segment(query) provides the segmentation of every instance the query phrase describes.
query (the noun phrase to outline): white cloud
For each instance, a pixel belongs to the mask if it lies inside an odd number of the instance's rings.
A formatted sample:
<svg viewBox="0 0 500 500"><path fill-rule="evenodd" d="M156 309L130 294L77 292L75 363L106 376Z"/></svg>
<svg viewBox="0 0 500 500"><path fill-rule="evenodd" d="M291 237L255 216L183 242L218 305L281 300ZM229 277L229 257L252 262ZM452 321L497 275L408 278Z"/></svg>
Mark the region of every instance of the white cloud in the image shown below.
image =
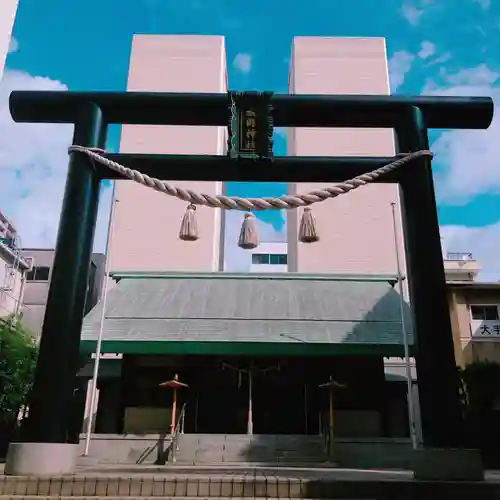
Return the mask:
<svg viewBox="0 0 500 500"><path fill-rule="evenodd" d="M252 58L250 54L244 53L238 53L234 59L233 64L234 67L239 71L243 73L249 73L251 69L252 65Z"/></svg>
<svg viewBox="0 0 500 500"><path fill-rule="evenodd" d="M426 59L432 56L436 53L436 45L433 43L429 41L422 41L420 50L418 53L419 58L424 59Z"/></svg>
<svg viewBox="0 0 500 500"><path fill-rule="evenodd" d="M443 133L431 146L437 160L444 168L439 171L436 176L437 192L438 201L442 203L455 204L464 204L476 196L485 193L500 193L500 170L499 166L500 150L500 115L497 111L488 130L455 130ZM498 109L500 105L500 88L493 85L500 78L500 74L492 71L484 64L475 68L465 69L455 74L449 75L445 74L444 79L447 83L441 87L429 81L423 91L424 94L433 95L492 96Z"/></svg>
<svg viewBox="0 0 500 500"><path fill-rule="evenodd" d="M456 85L460 85L477 86L494 84L500 76L500 73L490 70L484 63L474 68L462 69L458 73L451 75L447 75L446 78L447 82Z"/></svg>
<svg viewBox="0 0 500 500"><path fill-rule="evenodd" d="M230 272L249 272L251 264L251 251L242 249L238 245L239 235L244 216L244 212L231 210L226 212L225 250L225 257L224 270ZM257 219L258 223L259 237L261 242L265 242L284 241L285 234L282 232L275 231L272 225Z"/></svg>
<svg viewBox="0 0 500 500"><path fill-rule="evenodd" d="M414 55L404 50L395 52L388 62L390 82L390 87L392 92L395 92L403 83L406 75L410 70L415 57Z"/></svg>
<svg viewBox="0 0 500 500"><path fill-rule="evenodd" d="M442 167L436 174L436 189L438 202L449 204L465 204L477 196L486 193L500 193L500 172L498 160L500 156L500 115L496 111L490 128L486 130L459 130L444 132L431 146L437 160ZM498 243L500 239L500 221L483 227L469 227L457 225L445 226L440 229L449 252L471 252L480 263L483 269L478 279L497 282L500 278L500 261L498 251ZM422 93L438 95L491 96L496 106L500 106L500 88L494 86L500 75L483 64L475 68L464 69L454 74L449 74L444 70L440 73L446 84L441 87L429 80Z"/></svg>
<svg viewBox="0 0 500 500"><path fill-rule="evenodd" d="M10 115L8 101L11 90L68 90L61 82L42 77L34 77L26 73L14 71L6 71L0 83L0 197L4 214L13 221L19 232L23 246L49 248L54 246L55 242L61 207L68 162L67 148L71 141L72 129L71 125L14 123ZM99 215L99 225L96 231L96 249L100 250L104 249L107 215L109 208L110 188L103 190L103 201Z"/></svg>
<svg viewBox="0 0 500 500"><path fill-rule="evenodd" d="M500 260L498 250L498 243L500 240L500 222L482 227L470 227L455 225L441 227L441 234L444 240L446 249L451 252L470 252L473 256L480 264L483 270L477 278L482 281L500 281Z"/></svg>
<svg viewBox="0 0 500 500"><path fill-rule="evenodd" d="M405 2L401 8L401 12L408 22L410 24L414 26L418 25L421 17L424 12L424 10L412 5L408 2Z"/></svg>
<svg viewBox="0 0 500 500"><path fill-rule="evenodd" d="M425 64L425 67L429 67L437 64L441 64L445 62L446 62L452 58L452 54L450 52L446 52L433 59L429 61Z"/></svg>
<svg viewBox="0 0 500 500"><path fill-rule="evenodd" d="M13 53L18 51L19 49L19 44L17 40L13 37L11 37L8 49L8 53Z"/></svg>

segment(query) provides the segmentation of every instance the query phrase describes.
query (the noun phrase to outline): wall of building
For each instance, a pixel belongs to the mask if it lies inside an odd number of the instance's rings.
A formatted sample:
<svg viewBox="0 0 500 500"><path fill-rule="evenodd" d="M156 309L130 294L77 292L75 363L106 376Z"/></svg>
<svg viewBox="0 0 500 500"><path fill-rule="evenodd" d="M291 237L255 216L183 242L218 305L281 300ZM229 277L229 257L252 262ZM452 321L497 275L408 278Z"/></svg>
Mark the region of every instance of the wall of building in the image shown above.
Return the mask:
<svg viewBox="0 0 500 500"><path fill-rule="evenodd" d="M178 239L180 224L188 204L129 181L117 181L116 192L117 203L114 222L111 270L163 271L167 270L214 271L221 269L223 246L222 236L224 229L220 210L203 207L196 209L200 236L197 242L184 242ZM127 90L134 91L218 93L227 91L227 82L224 38L217 36L197 36L136 35L133 39ZM127 152L161 154L223 154L225 150L225 127L150 126L124 125L122 131L120 151ZM202 193L217 194L222 193L222 183L212 182L178 182L182 186Z"/></svg>
<svg viewBox="0 0 500 500"><path fill-rule="evenodd" d="M18 4L18 0L2 0L0 3L0 78L2 77L4 69L6 57L9 49L13 25L16 14Z"/></svg>
<svg viewBox="0 0 500 500"><path fill-rule="evenodd" d="M17 261L3 259L0 251L0 317L5 317L9 315L21 312L22 306L23 280L24 270Z"/></svg>
<svg viewBox="0 0 500 500"><path fill-rule="evenodd" d="M0 239L5 239L4 241L9 240L16 240L17 232L10 220L6 218L4 214L0 210Z"/></svg>
<svg viewBox="0 0 500 500"><path fill-rule="evenodd" d="M31 272L27 273L27 278L24 289L22 310L24 323L27 328L38 337L40 335L43 323L50 281L50 273L52 268L54 257L54 249L31 249L27 248L22 250L21 255L32 262L33 268ZM86 301L85 314L96 304L100 296L104 274L104 262L105 258L103 254L93 254Z"/></svg>
<svg viewBox="0 0 500 500"><path fill-rule="evenodd" d="M23 249L23 256L32 260L33 265L36 275L30 276L26 283L23 304L23 321L25 325L35 336L39 337L43 323L49 286L50 270L52 267L54 255L54 251L50 249ZM46 280L44 275L38 276L37 268L49 268L49 275Z"/></svg>
<svg viewBox="0 0 500 500"><path fill-rule="evenodd" d="M450 314L455 345L455 353L457 364L462 367L475 361L488 361L500 363L500 284L485 287L480 283L476 286L471 284L469 287L449 286ZM482 306L495 306L497 310L497 319L485 320L476 320L472 318L471 306Z"/></svg>
<svg viewBox="0 0 500 500"><path fill-rule="evenodd" d="M398 205L399 245L404 267L403 242L399 209L399 187L392 184L378 184L362 187L355 191L313 206L313 211L321 237L319 242L312 244L298 244L298 227L302 211L289 211L288 219L289 270L301 272L325 272L375 274L396 273L395 245L390 203L394 201ZM344 38L296 37L293 42L289 86L290 92L298 94L370 94L389 95L389 88L385 41L381 38ZM392 129L314 129L288 129L288 154L303 156L391 156L395 153L394 134ZM306 192L328 185L304 183L299 185L289 184L289 193Z"/></svg>
<svg viewBox="0 0 500 500"><path fill-rule="evenodd" d="M273 272L287 272L288 266L284 259L287 259L287 242L261 242L259 246L254 250L252 250L252 263L250 268L250 272L264 273ZM267 259L269 263L262 263ZM266 259L259 258L262 257L266 257ZM280 256L279 260L276 258Z"/></svg>
<svg viewBox="0 0 500 500"><path fill-rule="evenodd" d="M28 268L28 264L24 260L18 246L18 236L16 230L10 220L0 211L0 317L4 317L14 313L20 313L24 290L23 284L24 274ZM0 6L0 29L2 20L2 11Z"/></svg>

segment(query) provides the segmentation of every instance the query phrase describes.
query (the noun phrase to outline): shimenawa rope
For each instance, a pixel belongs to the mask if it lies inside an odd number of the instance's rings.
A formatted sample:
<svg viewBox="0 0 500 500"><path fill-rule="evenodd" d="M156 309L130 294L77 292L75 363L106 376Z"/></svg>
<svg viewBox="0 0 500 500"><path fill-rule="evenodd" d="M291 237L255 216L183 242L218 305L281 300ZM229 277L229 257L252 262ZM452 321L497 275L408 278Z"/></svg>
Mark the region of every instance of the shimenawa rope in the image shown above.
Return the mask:
<svg viewBox="0 0 500 500"><path fill-rule="evenodd" d="M220 194L214 195L200 193L174 185L166 181L151 177L136 170L130 169L103 156L105 150L74 145L69 147L69 154L80 153L87 155L91 161L99 163L108 168L135 182L189 203L188 209L182 223L179 236L184 240L191 241L198 239L198 232L195 218L195 205L201 205L216 208L245 211L294 209L304 207L330 199L349 192L374 181L386 174L415 159L426 156L432 158L432 152L427 149L401 155L396 159L388 164L370 172L340 183L304 194L284 195L277 197L245 198ZM254 248L259 245L254 216L250 214L246 214L241 233L239 245L244 248ZM318 241L314 219L309 208L304 212L299 233L299 239L304 242Z"/></svg>

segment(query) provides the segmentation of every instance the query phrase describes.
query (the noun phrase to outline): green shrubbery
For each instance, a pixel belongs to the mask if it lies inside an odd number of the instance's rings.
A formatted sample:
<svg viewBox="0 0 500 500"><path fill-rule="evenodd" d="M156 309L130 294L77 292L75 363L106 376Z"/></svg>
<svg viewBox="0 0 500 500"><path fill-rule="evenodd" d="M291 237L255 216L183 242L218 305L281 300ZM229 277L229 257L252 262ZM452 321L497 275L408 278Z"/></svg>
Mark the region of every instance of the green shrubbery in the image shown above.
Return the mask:
<svg viewBox="0 0 500 500"><path fill-rule="evenodd" d="M460 370L461 388L465 429L465 443L467 447L481 449L486 466L495 467L500 467L500 365L496 363L477 361Z"/></svg>
<svg viewBox="0 0 500 500"><path fill-rule="evenodd" d="M26 403L27 398L32 386L36 365L38 350L37 344L30 333L26 330L19 317L12 316L5 318L0 318L0 439L0 457L5 450L8 438L16 428L17 420L20 411Z"/></svg>

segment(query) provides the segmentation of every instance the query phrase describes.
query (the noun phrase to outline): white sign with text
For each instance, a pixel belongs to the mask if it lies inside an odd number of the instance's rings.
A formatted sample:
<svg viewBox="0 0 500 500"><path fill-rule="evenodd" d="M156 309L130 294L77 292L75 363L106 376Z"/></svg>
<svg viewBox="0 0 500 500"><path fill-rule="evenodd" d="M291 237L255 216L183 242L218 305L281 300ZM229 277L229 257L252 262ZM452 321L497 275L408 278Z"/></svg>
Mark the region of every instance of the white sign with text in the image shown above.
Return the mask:
<svg viewBox="0 0 500 500"><path fill-rule="evenodd" d="M472 320L470 325L471 327L471 334L474 339L500 339L500 320Z"/></svg>

